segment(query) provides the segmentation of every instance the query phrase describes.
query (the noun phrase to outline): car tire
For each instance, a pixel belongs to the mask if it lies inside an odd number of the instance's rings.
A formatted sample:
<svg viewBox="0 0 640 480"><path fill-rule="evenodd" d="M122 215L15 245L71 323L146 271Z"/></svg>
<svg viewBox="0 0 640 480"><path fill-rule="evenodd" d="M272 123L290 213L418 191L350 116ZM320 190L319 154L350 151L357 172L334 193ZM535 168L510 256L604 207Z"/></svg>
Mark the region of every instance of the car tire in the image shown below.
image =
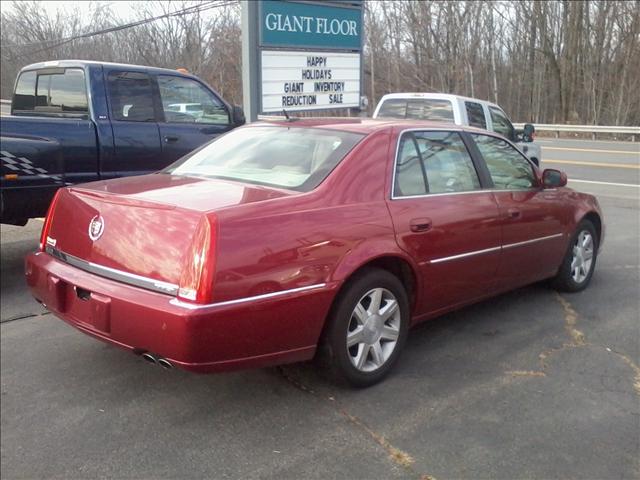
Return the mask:
<svg viewBox="0 0 640 480"><path fill-rule="evenodd" d="M590 282L595 268L598 250L598 238L596 230L594 226L590 221L585 219L579 223L572 237L562 263L556 276L552 280L552 286L558 290L568 292L577 292L586 288Z"/></svg>
<svg viewBox="0 0 640 480"><path fill-rule="evenodd" d="M333 380L358 387L368 387L382 380L389 372L397 360L406 340L409 326L410 316L408 297L404 286L396 276L385 270L372 268L363 271L352 278L338 295L330 312L327 326L320 349L321 360ZM347 342L353 342L350 347Z"/></svg>

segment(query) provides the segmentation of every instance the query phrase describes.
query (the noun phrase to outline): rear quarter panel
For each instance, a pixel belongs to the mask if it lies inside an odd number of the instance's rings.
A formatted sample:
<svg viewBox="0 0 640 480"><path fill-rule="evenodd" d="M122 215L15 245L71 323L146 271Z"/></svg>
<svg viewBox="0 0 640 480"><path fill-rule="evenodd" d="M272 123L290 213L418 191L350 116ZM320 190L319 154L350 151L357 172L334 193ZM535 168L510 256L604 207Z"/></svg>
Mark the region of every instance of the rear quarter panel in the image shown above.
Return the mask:
<svg viewBox="0 0 640 480"><path fill-rule="evenodd" d="M352 150L321 185L313 192L218 211L217 263L214 287L214 301L218 302L306 286L325 283L337 292L340 285L359 267L378 256L395 253L399 256L405 256L395 241L393 226L385 203L389 135L386 131L371 134ZM330 306L328 303L320 316L323 320ZM316 334L320 333L322 322L317 322Z"/></svg>

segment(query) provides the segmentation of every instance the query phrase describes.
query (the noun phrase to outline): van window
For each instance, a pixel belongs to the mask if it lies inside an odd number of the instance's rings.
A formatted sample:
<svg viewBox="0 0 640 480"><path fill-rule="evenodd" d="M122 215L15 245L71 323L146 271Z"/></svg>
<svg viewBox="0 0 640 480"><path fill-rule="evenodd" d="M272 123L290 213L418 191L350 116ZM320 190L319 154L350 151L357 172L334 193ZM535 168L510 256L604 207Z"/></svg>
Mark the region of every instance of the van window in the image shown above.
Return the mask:
<svg viewBox="0 0 640 480"><path fill-rule="evenodd" d="M470 126L486 129L486 120L483 108L481 104L474 102L466 101L465 106Z"/></svg>
<svg viewBox="0 0 640 480"><path fill-rule="evenodd" d="M84 74L83 70L76 68L68 68L61 71L52 72L45 70L41 72L35 71L23 73L20 77L16 89L14 111L19 112L29 111L38 113L71 114L87 115L88 111L88 104Z"/></svg>
<svg viewBox="0 0 640 480"><path fill-rule="evenodd" d="M155 113L153 105L153 94L149 74L138 72L111 72L108 76L108 82L112 114L114 120L123 121L150 122L155 121Z"/></svg>
<svg viewBox="0 0 640 480"><path fill-rule="evenodd" d="M442 121L452 123L454 122L453 106L450 100L418 98L413 98L409 99L388 99L383 102L376 117L383 118L419 119L423 120Z"/></svg>

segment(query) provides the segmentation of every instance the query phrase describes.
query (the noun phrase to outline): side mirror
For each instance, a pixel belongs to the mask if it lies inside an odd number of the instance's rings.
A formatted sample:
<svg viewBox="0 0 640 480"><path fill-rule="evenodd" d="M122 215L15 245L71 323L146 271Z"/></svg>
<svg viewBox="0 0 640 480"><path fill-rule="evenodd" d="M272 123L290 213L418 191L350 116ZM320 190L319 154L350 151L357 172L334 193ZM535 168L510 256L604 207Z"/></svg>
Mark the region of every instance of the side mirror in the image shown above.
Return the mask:
<svg viewBox="0 0 640 480"><path fill-rule="evenodd" d="M567 177L566 173L558 170L552 169L545 169L542 174L543 188L554 188L563 187L567 185Z"/></svg>
<svg viewBox="0 0 640 480"><path fill-rule="evenodd" d="M523 141L526 142L533 142L535 133L535 128L533 124L528 123L524 125L523 134Z"/></svg>
<svg viewBox="0 0 640 480"><path fill-rule="evenodd" d="M234 105L232 107L232 122L234 126L239 126L244 125L246 121L243 109L240 106Z"/></svg>

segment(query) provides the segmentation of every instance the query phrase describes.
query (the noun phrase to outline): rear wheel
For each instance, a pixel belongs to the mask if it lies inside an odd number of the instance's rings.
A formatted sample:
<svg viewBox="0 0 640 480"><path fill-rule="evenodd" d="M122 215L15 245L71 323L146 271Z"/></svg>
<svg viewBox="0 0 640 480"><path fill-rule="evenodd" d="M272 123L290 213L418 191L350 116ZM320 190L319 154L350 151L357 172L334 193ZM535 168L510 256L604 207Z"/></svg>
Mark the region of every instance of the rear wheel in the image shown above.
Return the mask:
<svg viewBox="0 0 640 480"><path fill-rule="evenodd" d="M552 282L553 286L559 290L570 292L575 292L580 291L587 287L590 281L594 271L597 257L598 241L597 233L592 223L588 220L584 220L579 223L573 236L568 250L557 275Z"/></svg>
<svg viewBox="0 0 640 480"><path fill-rule="evenodd" d="M351 281L340 294L328 319L329 323L322 350L325 360L334 376L355 386L364 387L377 383L388 373L397 359L406 339L409 323L409 309L406 291L399 279L387 271L379 269L368 269Z"/></svg>

